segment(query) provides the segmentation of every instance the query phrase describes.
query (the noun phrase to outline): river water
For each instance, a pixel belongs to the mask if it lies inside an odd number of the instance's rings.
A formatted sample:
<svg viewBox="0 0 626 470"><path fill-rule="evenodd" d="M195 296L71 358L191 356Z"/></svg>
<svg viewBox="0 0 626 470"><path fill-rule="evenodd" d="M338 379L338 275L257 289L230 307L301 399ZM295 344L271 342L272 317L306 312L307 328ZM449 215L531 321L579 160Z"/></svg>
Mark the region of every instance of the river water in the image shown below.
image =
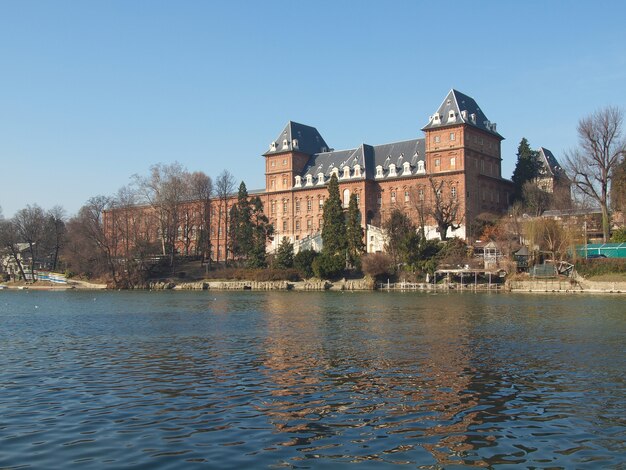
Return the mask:
<svg viewBox="0 0 626 470"><path fill-rule="evenodd" d="M622 468L626 465L626 406L625 389L626 303L623 296L393 293L197 292L68 292L0 291L0 468L276 468L396 467L427 468L497 467L502 468Z"/></svg>

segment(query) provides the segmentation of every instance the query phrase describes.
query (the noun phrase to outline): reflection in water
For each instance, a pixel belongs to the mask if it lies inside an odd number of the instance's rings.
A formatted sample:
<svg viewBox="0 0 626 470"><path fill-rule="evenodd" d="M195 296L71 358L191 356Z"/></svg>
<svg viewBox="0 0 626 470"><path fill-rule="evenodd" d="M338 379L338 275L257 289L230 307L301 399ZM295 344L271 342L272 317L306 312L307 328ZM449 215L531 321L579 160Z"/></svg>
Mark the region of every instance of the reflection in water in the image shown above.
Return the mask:
<svg viewBox="0 0 626 470"><path fill-rule="evenodd" d="M57 467L66 462L96 466L178 467L189 462L203 462L217 467L347 465L354 462L395 465L405 464L429 467L517 465L528 467L602 467L623 465L624 322L620 298L521 297L489 294L430 295L415 293L246 293L100 293L101 301L80 293L2 293L0 308L0 467Z"/></svg>

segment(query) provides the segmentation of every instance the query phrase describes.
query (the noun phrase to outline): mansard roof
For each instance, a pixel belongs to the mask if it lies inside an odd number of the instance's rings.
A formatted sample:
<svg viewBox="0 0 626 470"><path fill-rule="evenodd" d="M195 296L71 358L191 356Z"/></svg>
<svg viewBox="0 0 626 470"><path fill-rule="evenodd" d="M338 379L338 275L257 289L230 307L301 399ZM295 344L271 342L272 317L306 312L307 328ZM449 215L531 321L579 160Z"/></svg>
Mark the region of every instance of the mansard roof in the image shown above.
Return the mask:
<svg viewBox="0 0 626 470"><path fill-rule="evenodd" d="M291 121L289 121L283 130L274 141L270 145L270 149L262 155L271 155L293 150L310 155L326 150L328 146L316 128Z"/></svg>
<svg viewBox="0 0 626 470"><path fill-rule="evenodd" d="M546 175L560 177L567 176L564 170L561 166L556 158L551 151L545 148L541 147L538 150L538 156L540 164L542 169Z"/></svg>
<svg viewBox="0 0 626 470"><path fill-rule="evenodd" d="M474 99L452 88L434 115L430 116L428 124L421 129L428 130L452 125L465 124L474 127L503 139L503 138L496 130L496 124L489 121Z"/></svg>
<svg viewBox="0 0 626 470"><path fill-rule="evenodd" d="M322 172L325 177L330 177L332 170L337 167L341 176L345 165L352 170L359 164L361 170L361 176L356 179L375 179L377 166L382 167L384 176L388 176L391 163L395 165L399 176L403 174L404 163L408 161L411 174L415 174L419 160L424 161L425 147L425 139L421 138L374 146L362 143L359 147L345 150L322 152L312 155L303 170L300 176L305 177L309 174L316 178Z"/></svg>

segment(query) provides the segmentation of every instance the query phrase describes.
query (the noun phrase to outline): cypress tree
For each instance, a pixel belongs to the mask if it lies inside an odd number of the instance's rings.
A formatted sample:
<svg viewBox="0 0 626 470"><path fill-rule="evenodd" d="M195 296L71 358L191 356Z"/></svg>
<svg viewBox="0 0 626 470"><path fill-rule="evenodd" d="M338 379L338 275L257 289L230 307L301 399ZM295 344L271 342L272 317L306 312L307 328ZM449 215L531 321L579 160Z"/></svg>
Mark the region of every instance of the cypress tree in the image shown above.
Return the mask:
<svg viewBox="0 0 626 470"><path fill-rule="evenodd" d="M293 245L287 237L283 237L280 244L277 249L274 267L278 269L285 269L292 268L294 263L294 254Z"/></svg>
<svg viewBox="0 0 626 470"><path fill-rule="evenodd" d="M538 152L531 149L529 144L526 138L522 138L518 147L516 167L515 168L512 176L512 180L515 186L513 197L514 201L519 201L523 199L523 188L525 183L531 181L537 177L539 173L539 169Z"/></svg>
<svg viewBox="0 0 626 470"><path fill-rule="evenodd" d="M253 250L254 244L253 234L252 211L245 183L242 181L239 187L238 194L238 201L230 210L231 225L230 240L231 250L235 256L244 257L249 257Z"/></svg>
<svg viewBox="0 0 626 470"><path fill-rule="evenodd" d="M343 210L342 210L337 177L334 173L331 177L328 187L329 195L323 206L323 218L322 237L323 245L322 252L327 255L333 256L337 255L345 257L347 247L346 228Z"/></svg>
<svg viewBox="0 0 626 470"><path fill-rule="evenodd" d="M349 200L348 217L346 229L348 254L348 261L353 267L357 264L361 255L365 250L365 245L363 240L364 234L363 229L360 222L361 216L358 206L356 194L352 193Z"/></svg>

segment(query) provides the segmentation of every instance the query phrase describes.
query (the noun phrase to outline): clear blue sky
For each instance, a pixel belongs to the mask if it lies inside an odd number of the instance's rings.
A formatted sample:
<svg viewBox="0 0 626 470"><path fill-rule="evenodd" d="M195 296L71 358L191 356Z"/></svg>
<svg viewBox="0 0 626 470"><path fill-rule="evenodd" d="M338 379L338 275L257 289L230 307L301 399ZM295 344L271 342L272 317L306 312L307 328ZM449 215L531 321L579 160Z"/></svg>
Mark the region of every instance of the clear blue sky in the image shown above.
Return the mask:
<svg viewBox="0 0 626 470"><path fill-rule="evenodd" d="M526 1L305 1L70 1L0 1L0 204L6 218L29 203L48 208L60 203L71 216L93 195L112 195L136 173L147 174L150 164L179 162L192 171L201 170L215 178L225 167L252 190L264 186L262 154L289 119L316 127L330 146L337 149L423 137L421 129L452 87L473 97L503 136L503 175L511 177L518 143L525 135L533 147L546 146L558 156L576 145L576 124L581 117L609 104L626 108L626 2Z"/></svg>

